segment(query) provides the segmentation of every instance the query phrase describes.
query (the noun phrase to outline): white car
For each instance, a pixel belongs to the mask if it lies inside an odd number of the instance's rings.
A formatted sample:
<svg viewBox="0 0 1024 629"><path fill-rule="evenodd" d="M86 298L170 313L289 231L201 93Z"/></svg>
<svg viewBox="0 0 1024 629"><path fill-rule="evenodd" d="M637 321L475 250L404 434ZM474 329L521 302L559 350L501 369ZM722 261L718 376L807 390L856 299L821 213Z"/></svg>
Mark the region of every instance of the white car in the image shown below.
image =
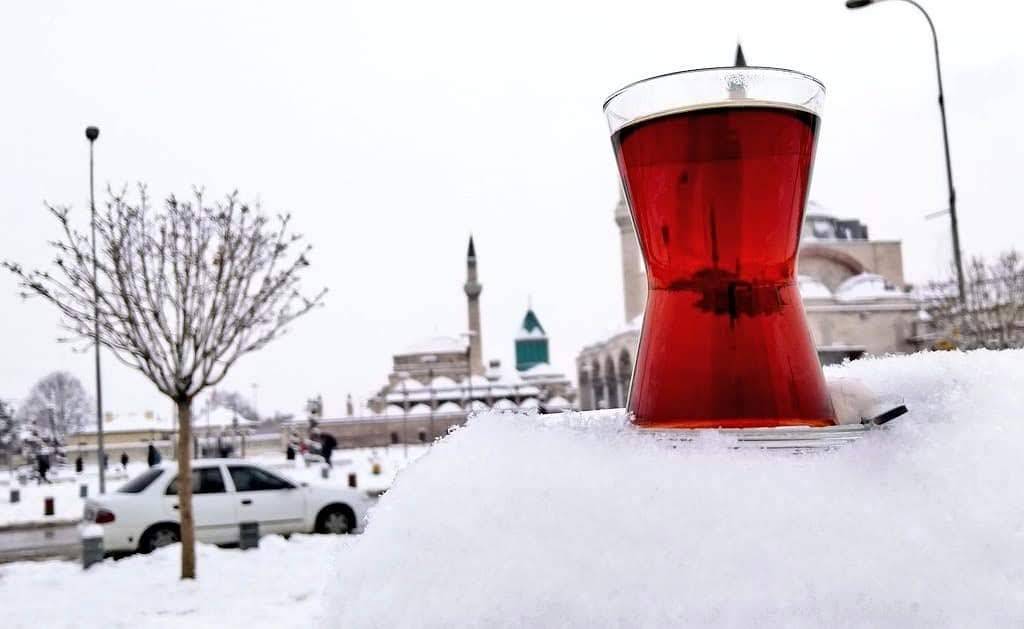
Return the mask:
<svg viewBox="0 0 1024 629"><path fill-rule="evenodd" d="M290 480L263 466L242 459L203 459L192 462L193 509L197 541L219 544L239 543L240 523L257 522L260 534L323 533L348 533L363 529L370 497L353 489L309 485ZM88 499L85 504L83 521L102 525L104 548L107 552L146 551L180 541L177 487L177 464L169 462L151 468L128 482L115 492Z"/></svg>

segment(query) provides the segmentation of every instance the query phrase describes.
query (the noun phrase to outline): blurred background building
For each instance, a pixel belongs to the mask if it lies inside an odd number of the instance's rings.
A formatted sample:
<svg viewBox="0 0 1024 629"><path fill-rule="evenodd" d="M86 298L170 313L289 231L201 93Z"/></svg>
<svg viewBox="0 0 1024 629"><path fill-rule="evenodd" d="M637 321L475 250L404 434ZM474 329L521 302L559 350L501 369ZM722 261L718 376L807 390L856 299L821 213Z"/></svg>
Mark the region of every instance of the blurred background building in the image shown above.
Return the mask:
<svg viewBox="0 0 1024 629"><path fill-rule="evenodd" d="M832 364L866 355L911 352L923 347L927 319L903 277L902 244L897 240L871 240L866 226L858 220L837 218L812 200L804 218L798 262L798 282L810 329L822 364ZM579 407L584 410L625 406L642 323L647 287L638 241L624 200L621 196L614 210L614 220L619 230L622 267L624 321L600 340L583 348L576 359L579 390Z"/></svg>

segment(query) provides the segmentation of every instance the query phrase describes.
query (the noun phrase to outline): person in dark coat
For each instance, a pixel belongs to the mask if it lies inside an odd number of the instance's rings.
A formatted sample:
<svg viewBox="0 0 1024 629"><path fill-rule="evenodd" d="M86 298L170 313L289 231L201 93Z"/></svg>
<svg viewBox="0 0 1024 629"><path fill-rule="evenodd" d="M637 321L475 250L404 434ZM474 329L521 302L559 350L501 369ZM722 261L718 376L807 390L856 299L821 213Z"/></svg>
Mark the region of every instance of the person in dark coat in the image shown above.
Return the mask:
<svg viewBox="0 0 1024 629"><path fill-rule="evenodd" d="M129 461L129 457L126 452L122 452L120 459L121 464L123 469L127 470L127 466Z"/></svg>
<svg viewBox="0 0 1024 629"><path fill-rule="evenodd" d="M37 453L37 468L39 476L39 485L44 482L49 483L52 482L47 478L47 474L50 468L50 458L48 453L42 452Z"/></svg>
<svg viewBox="0 0 1024 629"><path fill-rule="evenodd" d="M320 435L321 453L328 466L332 467L331 457L333 452L337 447L337 440L329 433L323 431Z"/></svg>
<svg viewBox="0 0 1024 629"><path fill-rule="evenodd" d="M160 463L161 459L161 456L159 452L151 442L148 447L147 458L148 465L152 467Z"/></svg>

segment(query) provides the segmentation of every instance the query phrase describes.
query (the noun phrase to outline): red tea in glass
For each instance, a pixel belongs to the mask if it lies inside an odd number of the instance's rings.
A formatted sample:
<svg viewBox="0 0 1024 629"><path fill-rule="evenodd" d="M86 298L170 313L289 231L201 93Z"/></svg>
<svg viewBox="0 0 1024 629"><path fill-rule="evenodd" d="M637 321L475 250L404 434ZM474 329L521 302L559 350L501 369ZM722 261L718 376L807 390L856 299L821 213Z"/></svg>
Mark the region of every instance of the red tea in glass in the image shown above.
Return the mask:
<svg viewBox="0 0 1024 629"><path fill-rule="evenodd" d="M788 71L753 68L728 68L679 73L634 84L610 98L605 110L615 109L620 125L608 113L620 174L646 266L649 288L643 328L627 405L636 425L647 428L741 428L798 425L833 426L834 414L806 320L795 277L800 232L813 163L822 94L821 85L809 77ZM630 90L647 91L630 104L624 97Z"/></svg>

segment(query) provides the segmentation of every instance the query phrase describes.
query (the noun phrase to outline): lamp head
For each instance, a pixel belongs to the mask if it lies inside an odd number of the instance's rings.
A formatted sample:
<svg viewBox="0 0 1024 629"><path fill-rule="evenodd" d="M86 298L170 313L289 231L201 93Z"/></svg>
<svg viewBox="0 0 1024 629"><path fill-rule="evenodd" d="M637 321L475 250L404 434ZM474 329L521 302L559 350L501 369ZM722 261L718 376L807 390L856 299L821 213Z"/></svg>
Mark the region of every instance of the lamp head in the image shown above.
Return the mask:
<svg viewBox="0 0 1024 629"><path fill-rule="evenodd" d="M845 4L848 9L853 9L862 8L871 4L876 0L847 0Z"/></svg>
<svg viewBox="0 0 1024 629"><path fill-rule="evenodd" d="M99 131L98 127L92 126L88 126L85 131L85 134L88 140L91 142L95 141L99 135Z"/></svg>

